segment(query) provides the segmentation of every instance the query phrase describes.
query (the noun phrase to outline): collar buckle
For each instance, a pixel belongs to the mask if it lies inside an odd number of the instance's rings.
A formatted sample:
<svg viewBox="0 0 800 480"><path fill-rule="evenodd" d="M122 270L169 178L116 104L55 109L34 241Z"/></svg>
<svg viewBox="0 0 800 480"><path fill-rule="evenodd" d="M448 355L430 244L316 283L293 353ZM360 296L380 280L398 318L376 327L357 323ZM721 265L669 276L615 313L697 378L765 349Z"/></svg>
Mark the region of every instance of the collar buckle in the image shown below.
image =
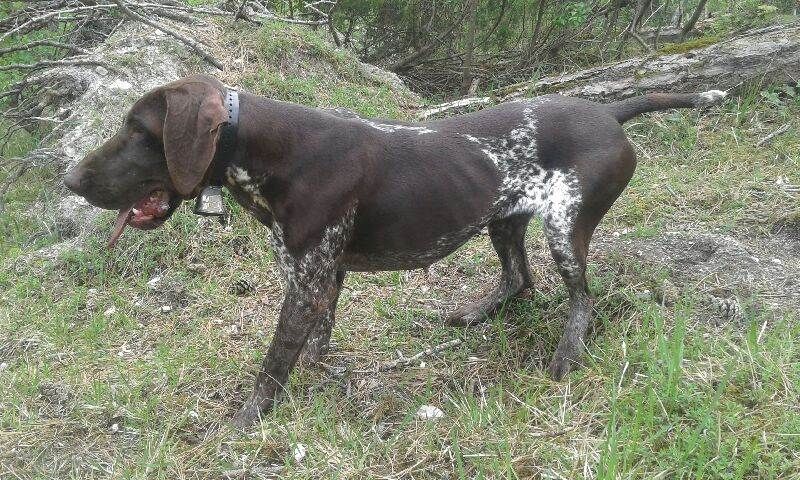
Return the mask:
<svg viewBox="0 0 800 480"><path fill-rule="evenodd" d="M228 89L223 103L228 111L228 121L223 125L209 177L210 184L204 187L196 199L194 213L203 216L213 216L224 217L226 213L222 196L222 187L224 172L227 165L231 160L236 149L236 141L239 119L239 102L238 91Z"/></svg>

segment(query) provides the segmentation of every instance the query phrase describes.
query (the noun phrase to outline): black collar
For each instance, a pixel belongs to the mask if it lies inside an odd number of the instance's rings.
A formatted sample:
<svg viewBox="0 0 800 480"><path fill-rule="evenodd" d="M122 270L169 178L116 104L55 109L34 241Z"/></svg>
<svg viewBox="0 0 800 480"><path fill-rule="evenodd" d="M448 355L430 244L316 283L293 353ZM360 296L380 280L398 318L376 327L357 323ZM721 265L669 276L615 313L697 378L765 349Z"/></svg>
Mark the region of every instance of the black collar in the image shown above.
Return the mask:
<svg viewBox="0 0 800 480"><path fill-rule="evenodd" d="M226 108L228 112L228 119L226 123L221 126L221 130L214 159L213 159L208 179L211 186L219 186L223 185L225 178L225 171L233 159L237 149L237 137L239 121L239 99L238 92L234 90L227 90L224 102Z"/></svg>

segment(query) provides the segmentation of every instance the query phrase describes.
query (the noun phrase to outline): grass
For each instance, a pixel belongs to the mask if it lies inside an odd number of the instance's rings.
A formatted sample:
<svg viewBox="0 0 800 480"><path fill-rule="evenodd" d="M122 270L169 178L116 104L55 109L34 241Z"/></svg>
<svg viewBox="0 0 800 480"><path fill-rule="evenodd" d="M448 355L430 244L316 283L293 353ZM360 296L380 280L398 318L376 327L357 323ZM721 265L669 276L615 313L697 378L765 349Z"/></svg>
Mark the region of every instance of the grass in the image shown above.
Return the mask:
<svg viewBox="0 0 800 480"><path fill-rule="evenodd" d="M495 281L499 265L485 236L477 238L426 273L417 271L349 275L339 303L334 352L325 359L330 368L300 367L293 373L285 400L252 433L229 432L224 423L247 393L273 329L282 294L264 229L233 203L230 229L196 219L185 206L158 232L126 232L114 253L103 248L111 216L82 249L46 259L32 252L60 241L45 215L31 215L31 205L39 202L46 211L53 172L34 169L13 186L0 213L0 478L39 478L793 478L800 469L800 325L796 313L747 309L743 321L713 325L692 290L684 290L673 306L663 306L644 293L670 275L629 258L594 258L590 286L597 299L597 319L584 366L561 383L550 380L543 371L561 334L567 295L552 265L538 224L530 227L527 241L537 290L510 303L486 325L470 330L446 329L438 318L443 312L478 295ZM692 224L703 230L723 229L738 236L763 233L799 204L780 190L776 178L800 185L798 105L788 93L755 91L708 114L688 111L651 115L627 127L641 161L630 187L607 216L598 235L627 229L630 236L655 236L676 225ZM369 114L402 115L404 106L394 93L377 96L368 83L323 83L338 67L298 80L296 63L251 77L252 87L315 105L344 105ZM457 337L464 342L416 366L377 373L378 364ZM446 413L439 421L421 421L413 416L420 405L435 405ZM257 284L254 294L236 297L228 288L243 277ZM785 123L792 127L768 146L756 147L756 142ZM276 55L282 50L268 45L256 55ZM300 443L307 452L301 461L294 460Z"/></svg>

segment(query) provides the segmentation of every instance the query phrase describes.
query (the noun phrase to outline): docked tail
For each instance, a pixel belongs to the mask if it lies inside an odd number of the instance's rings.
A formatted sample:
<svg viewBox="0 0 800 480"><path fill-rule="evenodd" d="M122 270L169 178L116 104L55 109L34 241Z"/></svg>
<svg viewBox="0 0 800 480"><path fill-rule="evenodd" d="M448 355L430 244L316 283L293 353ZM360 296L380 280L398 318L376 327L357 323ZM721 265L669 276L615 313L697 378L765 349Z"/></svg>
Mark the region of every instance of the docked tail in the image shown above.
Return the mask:
<svg viewBox="0 0 800 480"><path fill-rule="evenodd" d="M711 90L703 93L681 94L659 93L642 95L606 105L609 110L621 124L642 113L673 108L694 108L715 105L721 103L728 93L718 90Z"/></svg>

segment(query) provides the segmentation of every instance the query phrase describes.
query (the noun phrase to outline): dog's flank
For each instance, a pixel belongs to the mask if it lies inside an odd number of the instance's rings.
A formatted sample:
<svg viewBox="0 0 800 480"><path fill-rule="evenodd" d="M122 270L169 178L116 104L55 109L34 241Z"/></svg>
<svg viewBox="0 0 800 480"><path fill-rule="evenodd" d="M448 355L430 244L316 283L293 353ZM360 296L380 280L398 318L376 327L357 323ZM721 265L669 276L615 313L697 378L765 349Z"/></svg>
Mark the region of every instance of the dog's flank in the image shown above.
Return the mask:
<svg viewBox="0 0 800 480"><path fill-rule="evenodd" d="M632 177L637 160L620 124L640 113L662 109L705 106L721 102L725 92L713 91L697 94L652 94L606 105L575 98L553 95L513 102L469 114L417 124L367 119L339 112L328 112L240 92L240 113L235 153L200 166L215 154L214 139L204 125L218 125L226 89L211 77L194 76L152 91L136 103L128 117L141 119L134 129L128 121L115 136L79 164L64 182L95 205L126 210L157 191L170 205L157 220L163 223L182 200L209 183L208 172L224 172L224 182L236 200L272 231L272 248L285 284L285 294L274 336L250 396L234 418L235 425L249 426L274 404L299 356L315 362L326 352L345 271L397 270L424 267L448 255L485 227L502 266L499 284L493 291L447 316L448 325L468 325L484 320L506 301L534 284L525 249L525 231L532 216L541 216L550 251L569 293L569 312L564 330L549 365L549 374L558 379L569 373L580 361L592 315L586 276L586 260L593 231ZM165 152L149 147L163 142ZM201 151L203 157L194 161L193 151Z"/></svg>

